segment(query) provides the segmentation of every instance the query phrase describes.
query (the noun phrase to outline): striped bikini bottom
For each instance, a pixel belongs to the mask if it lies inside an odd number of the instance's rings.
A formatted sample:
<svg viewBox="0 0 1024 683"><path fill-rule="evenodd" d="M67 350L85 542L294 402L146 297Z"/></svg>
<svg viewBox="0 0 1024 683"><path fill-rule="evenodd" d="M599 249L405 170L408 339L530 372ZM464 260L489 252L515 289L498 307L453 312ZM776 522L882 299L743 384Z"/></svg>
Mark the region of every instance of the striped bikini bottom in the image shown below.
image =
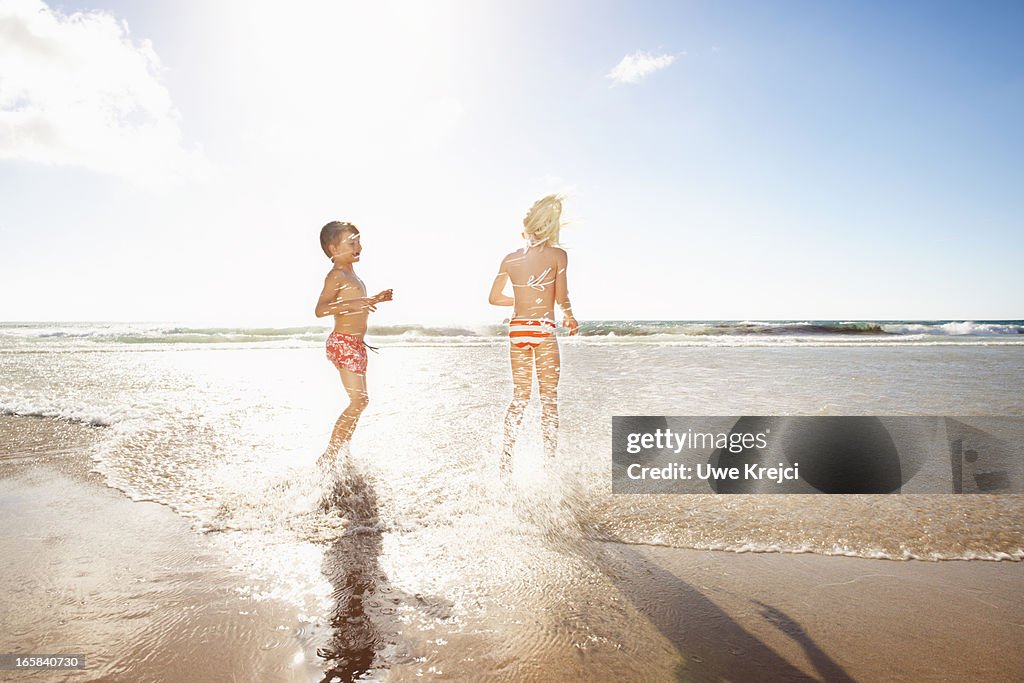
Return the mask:
<svg viewBox="0 0 1024 683"><path fill-rule="evenodd" d="M509 322L509 336L511 344L518 348L536 348L543 340L552 335L557 327L555 321L545 318L536 319L526 318L512 318Z"/></svg>

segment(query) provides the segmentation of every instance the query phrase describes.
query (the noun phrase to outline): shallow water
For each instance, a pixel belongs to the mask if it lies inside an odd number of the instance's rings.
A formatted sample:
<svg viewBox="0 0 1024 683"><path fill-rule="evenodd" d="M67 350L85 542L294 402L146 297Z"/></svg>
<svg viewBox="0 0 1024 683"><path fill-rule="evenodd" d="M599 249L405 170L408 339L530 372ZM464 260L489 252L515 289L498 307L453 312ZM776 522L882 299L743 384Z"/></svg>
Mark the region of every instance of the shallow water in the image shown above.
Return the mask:
<svg viewBox="0 0 1024 683"><path fill-rule="evenodd" d="M106 426L88 455L107 483L135 499L165 503L231 557L245 596L286 601L300 610L307 640L343 680L367 671L400 680L426 673L462 678L484 671L507 679L652 676L669 668L675 655L667 648L624 657L623 643L656 642L649 623L611 590L616 565L593 540L739 551L809 552L903 559L1023 559L1024 496L616 496L611 494L611 415L1024 415L1024 346L957 339L955 344L918 343L682 344L641 341L562 339L560 462L544 470L536 403L528 409L511 484L497 478L497 441L510 386L504 342L485 338L462 344L393 340L369 360L370 404L355 435L351 462L332 482L312 467L344 402L339 381L317 342L304 340L302 331L283 344L223 343L45 342L45 347L18 339L0 350L4 369L0 406L7 413L54 416Z"/></svg>

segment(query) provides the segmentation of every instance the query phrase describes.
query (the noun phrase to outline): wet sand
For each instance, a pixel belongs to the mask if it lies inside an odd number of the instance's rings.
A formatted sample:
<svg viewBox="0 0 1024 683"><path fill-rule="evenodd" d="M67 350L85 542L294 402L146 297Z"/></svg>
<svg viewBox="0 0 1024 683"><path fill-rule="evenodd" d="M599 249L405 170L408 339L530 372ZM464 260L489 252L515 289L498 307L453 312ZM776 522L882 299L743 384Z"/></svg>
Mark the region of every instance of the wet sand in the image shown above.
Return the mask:
<svg viewBox="0 0 1024 683"><path fill-rule="evenodd" d="M0 553L5 561L0 583L0 650L11 653L84 654L86 670L61 672L3 672L3 680L162 680L166 681L315 680L320 668L308 664L300 640L299 618L289 606L270 600L257 601L238 595L239 581L225 558L216 552L179 516L159 504L131 501L121 493L105 486L79 454L101 430L49 419L0 418Z"/></svg>
<svg viewBox="0 0 1024 683"><path fill-rule="evenodd" d="M617 559L615 584L625 598L650 619L669 644L683 656L677 674L680 680L705 681L1020 681L1024 677L1024 563L981 561L902 561L802 554L733 553L604 543L608 556Z"/></svg>

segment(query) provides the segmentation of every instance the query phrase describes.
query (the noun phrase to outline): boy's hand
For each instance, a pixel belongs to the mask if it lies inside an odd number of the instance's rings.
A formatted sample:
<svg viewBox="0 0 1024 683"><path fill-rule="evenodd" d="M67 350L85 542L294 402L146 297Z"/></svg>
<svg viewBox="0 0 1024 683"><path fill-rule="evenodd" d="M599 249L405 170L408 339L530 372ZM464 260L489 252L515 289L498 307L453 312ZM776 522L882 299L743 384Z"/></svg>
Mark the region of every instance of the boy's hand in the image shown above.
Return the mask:
<svg viewBox="0 0 1024 683"><path fill-rule="evenodd" d="M391 301L393 296L393 290L388 289L380 292L372 297L370 298L373 300L374 304L386 301Z"/></svg>
<svg viewBox="0 0 1024 683"><path fill-rule="evenodd" d="M563 320L563 326L570 330L569 334L572 336L578 334L578 323L574 317L570 316Z"/></svg>

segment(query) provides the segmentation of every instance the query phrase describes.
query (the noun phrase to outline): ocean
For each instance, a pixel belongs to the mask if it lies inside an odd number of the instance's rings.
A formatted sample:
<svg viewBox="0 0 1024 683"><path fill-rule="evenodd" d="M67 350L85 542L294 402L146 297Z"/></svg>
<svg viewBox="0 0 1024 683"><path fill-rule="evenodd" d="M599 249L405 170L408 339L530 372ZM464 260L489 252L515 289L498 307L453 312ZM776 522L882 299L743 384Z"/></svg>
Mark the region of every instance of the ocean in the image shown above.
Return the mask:
<svg viewBox="0 0 1024 683"><path fill-rule="evenodd" d="M48 418L90 426L98 436L84 457L110 487L135 500L157 502L172 509L232 559L245 596L292 603L323 642L339 618L367 624L384 614L422 642L449 641L493 639L525 652L550 639L627 632L636 626L600 594L601 560L591 550L592 541L738 552L803 553L903 560L1021 561L1024 557L1024 495L807 496L617 495L611 494L611 417L615 415L1024 415L1024 321L600 321L583 323L580 337L562 337L561 426L558 464L543 464L536 397L527 412L510 484L496 476L502 417L512 390L502 326L396 326L370 329L369 404L354 437L351 460L337 482L324 481L313 466L345 401L337 373L324 357L325 327L227 328L148 323L0 323L0 414L25 420ZM417 662L368 626L351 641L332 645L365 671L384 662L392 673ZM558 614L562 628L530 620L543 609ZM377 605L352 602L372 584ZM453 654L448 671L468 665Z"/></svg>
<svg viewBox="0 0 1024 683"><path fill-rule="evenodd" d="M862 345L923 344L961 345L1022 345L1024 339L1024 320L935 321L584 321L580 328L580 338L590 342L644 341L650 343L718 346L759 344L776 346L857 343ZM264 347L270 344L299 347L303 342L321 342L326 330L323 326L289 327L208 327L155 323L30 323L0 322L0 341L5 349L46 349L84 343L86 348L96 344L231 344L258 343ZM487 344L502 340L505 329L502 324L434 326L409 324L371 327L368 335L385 343L406 345L439 344Z"/></svg>

